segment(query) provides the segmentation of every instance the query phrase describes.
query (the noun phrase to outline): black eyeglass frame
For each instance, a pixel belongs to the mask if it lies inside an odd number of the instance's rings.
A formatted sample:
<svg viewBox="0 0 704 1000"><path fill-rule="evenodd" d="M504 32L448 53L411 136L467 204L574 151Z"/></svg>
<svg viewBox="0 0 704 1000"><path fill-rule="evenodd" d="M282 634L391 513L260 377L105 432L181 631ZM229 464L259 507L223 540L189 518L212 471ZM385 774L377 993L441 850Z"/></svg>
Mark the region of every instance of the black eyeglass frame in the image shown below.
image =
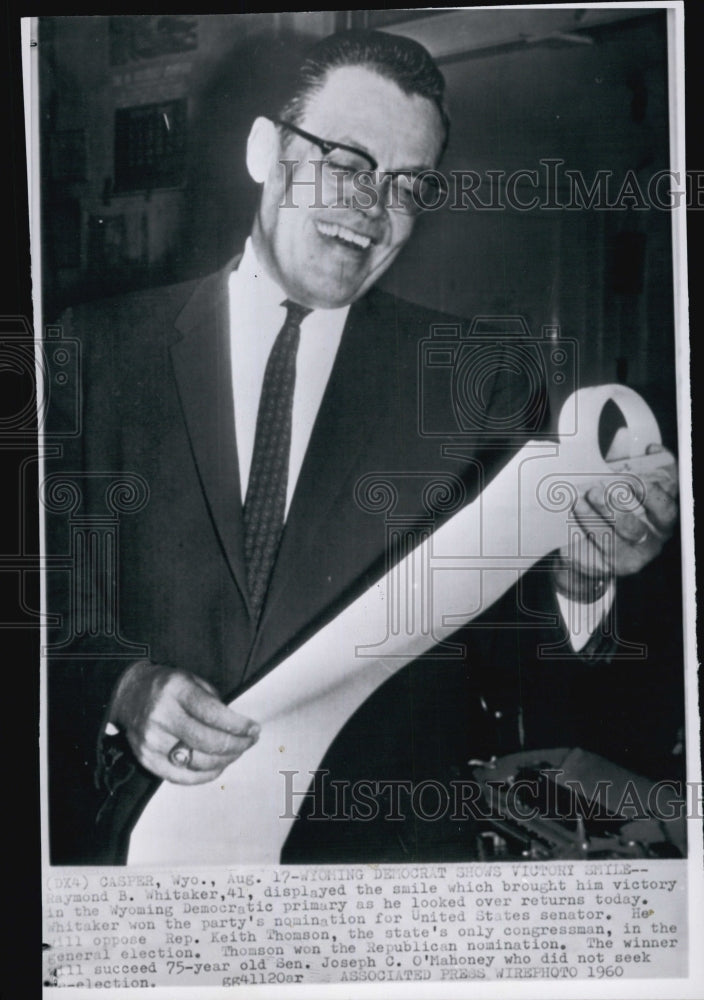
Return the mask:
<svg viewBox="0 0 704 1000"><path fill-rule="evenodd" d="M294 133L319 147L324 156L328 156L333 150L339 149L352 153L361 157L369 163L369 173L376 172L379 166L375 158L369 153L354 146L336 141L327 140L313 134L291 123L281 119L273 119L273 123ZM440 182L436 171L422 170L415 173L409 168L392 171L384 171L384 177L411 177L414 184L418 178L422 178L425 173L431 173L435 182L438 186L442 196L447 197L447 188L444 180ZM422 211L425 206L415 206Z"/></svg>
<svg viewBox="0 0 704 1000"><path fill-rule="evenodd" d="M328 155L335 149L341 149L360 156L368 162L370 171L376 171L378 168L378 163L370 154L358 148L344 143L327 140L310 133L291 123L280 119L274 119L274 124L287 129L319 147L324 155Z"/></svg>

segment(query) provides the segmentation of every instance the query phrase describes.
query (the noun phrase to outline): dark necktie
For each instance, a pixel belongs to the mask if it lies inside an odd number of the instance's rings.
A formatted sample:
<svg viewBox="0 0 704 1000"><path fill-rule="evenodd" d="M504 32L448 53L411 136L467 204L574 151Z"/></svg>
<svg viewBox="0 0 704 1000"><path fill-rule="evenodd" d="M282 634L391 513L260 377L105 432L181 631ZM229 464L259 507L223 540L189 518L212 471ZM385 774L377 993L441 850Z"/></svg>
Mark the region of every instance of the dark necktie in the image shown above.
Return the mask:
<svg viewBox="0 0 704 1000"><path fill-rule="evenodd" d="M300 339L300 323L311 310L286 299L287 317L271 350L265 371L258 411L254 445L244 512L244 543L248 582L252 611L255 621L259 619L283 531L291 438L292 410L296 371L296 356Z"/></svg>

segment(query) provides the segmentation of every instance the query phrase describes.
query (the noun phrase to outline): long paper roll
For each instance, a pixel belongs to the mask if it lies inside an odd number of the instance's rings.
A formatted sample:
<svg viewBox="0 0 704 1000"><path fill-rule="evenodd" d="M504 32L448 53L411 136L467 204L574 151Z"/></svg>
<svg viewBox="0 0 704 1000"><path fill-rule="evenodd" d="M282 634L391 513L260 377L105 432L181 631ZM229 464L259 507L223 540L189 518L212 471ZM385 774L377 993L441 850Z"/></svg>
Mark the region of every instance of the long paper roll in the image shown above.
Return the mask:
<svg viewBox="0 0 704 1000"><path fill-rule="evenodd" d="M581 390L563 406L558 427L559 443L529 441L484 489L477 499L440 526L376 583L265 677L231 703L231 708L262 723L260 741L214 781L200 786L182 786L164 781L146 807L131 836L128 863L150 865L276 863L295 817L286 798L286 772L296 772L295 789L306 787L329 746L350 716L387 678L487 609L545 554L569 544L569 514L575 499L596 483L604 483L613 506L639 511L640 475L670 460L666 454L644 455L647 445L661 441L654 415L639 395L623 386L602 386ZM630 455L645 457L606 464L597 444L600 412L607 400L613 400L625 416ZM567 413L578 413L578 432L567 436Z"/></svg>

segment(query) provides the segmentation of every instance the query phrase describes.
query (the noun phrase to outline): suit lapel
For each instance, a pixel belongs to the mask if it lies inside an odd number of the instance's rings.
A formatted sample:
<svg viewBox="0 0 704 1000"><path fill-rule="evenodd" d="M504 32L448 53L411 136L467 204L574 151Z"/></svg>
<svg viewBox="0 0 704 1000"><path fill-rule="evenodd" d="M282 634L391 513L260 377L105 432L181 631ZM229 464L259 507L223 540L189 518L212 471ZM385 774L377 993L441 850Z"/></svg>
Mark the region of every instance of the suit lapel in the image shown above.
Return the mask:
<svg viewBox="0 0 704 1000"><path fill-rule="evenodd" d="M179 396L193 455L211 517L224 553L245 602L249 600L246 582L241 511L242 505L234 416L231 371L227 284L228 275L239 260L235 259L220 272L206 279L198 288L176 321L176 326L183 336L170 347Z"/></svg>

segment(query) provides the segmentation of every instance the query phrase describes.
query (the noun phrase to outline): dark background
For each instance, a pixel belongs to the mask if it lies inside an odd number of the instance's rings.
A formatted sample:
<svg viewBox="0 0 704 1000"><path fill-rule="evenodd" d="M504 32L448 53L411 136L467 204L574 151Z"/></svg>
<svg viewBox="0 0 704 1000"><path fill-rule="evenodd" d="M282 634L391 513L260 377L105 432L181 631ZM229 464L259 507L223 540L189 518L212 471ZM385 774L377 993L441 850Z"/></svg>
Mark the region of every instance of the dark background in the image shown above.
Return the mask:
<svg viewBox="0 0 704 1000"><path fill-rule="evenodd" d="M519 298L534 330L557 314L567 336L578 336L586 315L592 330L614 330L613 320L616 315L618 336L625 339L622 353L609 351L610 365L616 357L626 357L637 388L656 383L651 364L672 366L672 351L661 343L671 344L670 283L662 275L655 288L646 278L647 292L618 292L606 266L613 231L603 232L596 241L580 234L569 219L568 231L538 244L526 235L509 269L491 266L491 290L497 301L488 308L511 309ZM3 703L7 738L4 751L7 781L5 831L10 841L3 854L8 861L4 914L13 931L2 936L8 950L3 957L3 990L7 996L39 994L40 982L38 954L40 882L39 863L38 752L38 633L29 615L15 614L18 605L16 577L3 581L2 606L12 609L8 617L20 627L2 629L6 675L11 680ZM5 237L1 312L6 316L32 316L27 207L19 17L33 15L51 16L54 12L42 3L29 10L20 3L7 2L2 8L5 45L6 98L0 106L5 144L4 162L9 174L2 186L2 232ZM549 43L528 53L516 49L468 59L469 66L492 75L491 106L486 108L488 116L507 111L514 100L529 100L534 113L549 109L543 98L548 90L573 113L576 109L573 83L586 80L581 74L595 50L576 44L561 53ZM644 71L648 93L647 130L631 120L634 94L627 81L628 69L618 62L610 62L609 87L612 99L620 104L623 117L617 120L609 115L593 124L602 139L603 129L612 130L618 146L622 137L625 160L614 159L604 166L638 166L631 158L640 156L636 137L655 131L660 138L654 144L660 157L663 153L662 93L664 68L661 29L655 27L657 17L638 18L638 24L602 30L612 38L604 43L609 52L616 53L618 32L640 29L650 39ZM110 166L88 157L89 173L86 181L68 182L55 201L79 201L79 268L64 267L54 275L49 304L52 310L85 292L99 295L115 278L115 267L108 267L113 276L89 271L87 218L110 209L117 214L118 197L109 205L101 204L104 178L110 174ZM26 539L30 551L36 551L36 504L30 486L20 505L26 513L25 525L19 523L16 479L22 457L31 457L31 442L15 449L8 438L0 451L5 499L11 516L3 519L3 555L17 552L20 538ZM688 112L688 164L691 169L704 167L700 144L699 86L700 74L701 6L692 2L685 4ZM701 316L701 296L697 295L700 278L698 258L701 215L690 211L688 221L690 288L690 320L693 375L692 394L696 401L697 378L701 368L697 331ZM171 246L160 256L157 242L149 244L145 273L129 257L117 267L128 272L120 277L128 286L185 270L193 264ZM476 169L505 167L511 161L504 144L514 136L505 124L478 153L472 148L472 164ZM569 148L569 128L548 148L533 149L526 166L533 167L535 158L555 154L569 161L567 165L589 169L584 148ZM25 401L22 379L2 368L2 415L12 415ZM509 213L501 213L502 243L496 248L474 234L475 255L481 259L491 249L500 263L521 224L516 219L513 233L505 234ZM642 343L643 327L630 321L634 315L641 324L642 306L648 296L655 296L657 323L648 328L646 352L632 348ZM647 231L646 254L656 254L662 264L664 250L662 222L647 214L656 231ZM449 279L445 288L430 280L415 286L424 300L428 291L442 295L435 304L449 305L456 290ZM530 76L505 75L499 69L501 57L520 65L520 59L534 59ZM150 209L145 195L122 195L124 205L130 199L136 213L145 205L148 214L161 197L164 203L174 195L152 191ZM544 283L557 257L556 246L561 247L560 258L565 261L557 291ZM67 130L90 128L90 120L80 121L86 105L68 110ZM210 221L204 217L205 241L218 256L227 250L218 237L208 240ZM541 75L552 58L563 61L550 87ZM460 216L456 226L487 226L492 219L471 214L465 222ZM89 45L71 69L80 76L93 54ZM36 578L27 579L27 606L37 608ZM484 281L462 281L460 291L486 287ZM103 91L106 127L110 125L111 100ZM592 101L593 87L582 91L585 112ZM573 307L581 285L584 303L576 313ZM444 66L449 81L462 67ZM638 62L642 46L629 47L631 57ZM202 78L215 79L216 69L214 61ZM693 453L697 454L699 424L695 421ZM543 275L542 283L531 280L540 263ZM599 224L606 229L625 220L605 220ZM399 261L400 274L415 263ZM60 128L57 120L47 120L46 128ZM446 166L456 165L450 158L460 154L451 150ZM606 369L603 376L613 380L616 372ZM602 302L602 310L594 310L594 298ZM75 219L75 208L67 210L66 217ZM110 68L105 60L101 70L109 76ZM695 462L695 492L700 481ZM78 15L81 6L75 2L71 9ZM632 231L641 232L642 217ZM474 101L481 100L481 89L477 89ZM523 297L524 287L533 298ZM594 225L585 219L578 225ZM623 230L630 231L631 219ZM477 275L477 259L472 270Z"/></svg>
<svg viewBox="0 0 704 1000"><path fill-rule="evenodd" d="M668 167L666 14L645 10L552 10L385 12L379 11L161 17L71 17L39 19L44 319L53 319L66 304L141 286L166 283L213 271L240 249L250 227L257 190L247 176L241 151L254 116L275 111L285 90L286 70L306 44L342 26L369 25L411 35L424 43L439 62L447 81L453 132L443 170L540 170L540 160L560 158L564 169L581 170L588 185L599 170L610 171L613 198L630 170L645 189L652 174ZM424 304L461 315L522 315L535 339L544 325L559 325L561 336L578 341L580 383L625 381L652 401L672 445L676 435L671 419L674 383L670 217L666 211L534 209L525 213L511 208L500 211L439 211L430 213L381 285ZM557 404L574 386L565 384L554 400ZM567 199L567 181L561 180L560 198ZM520 196L530 199L534 190L524 186Z"/></svg>

